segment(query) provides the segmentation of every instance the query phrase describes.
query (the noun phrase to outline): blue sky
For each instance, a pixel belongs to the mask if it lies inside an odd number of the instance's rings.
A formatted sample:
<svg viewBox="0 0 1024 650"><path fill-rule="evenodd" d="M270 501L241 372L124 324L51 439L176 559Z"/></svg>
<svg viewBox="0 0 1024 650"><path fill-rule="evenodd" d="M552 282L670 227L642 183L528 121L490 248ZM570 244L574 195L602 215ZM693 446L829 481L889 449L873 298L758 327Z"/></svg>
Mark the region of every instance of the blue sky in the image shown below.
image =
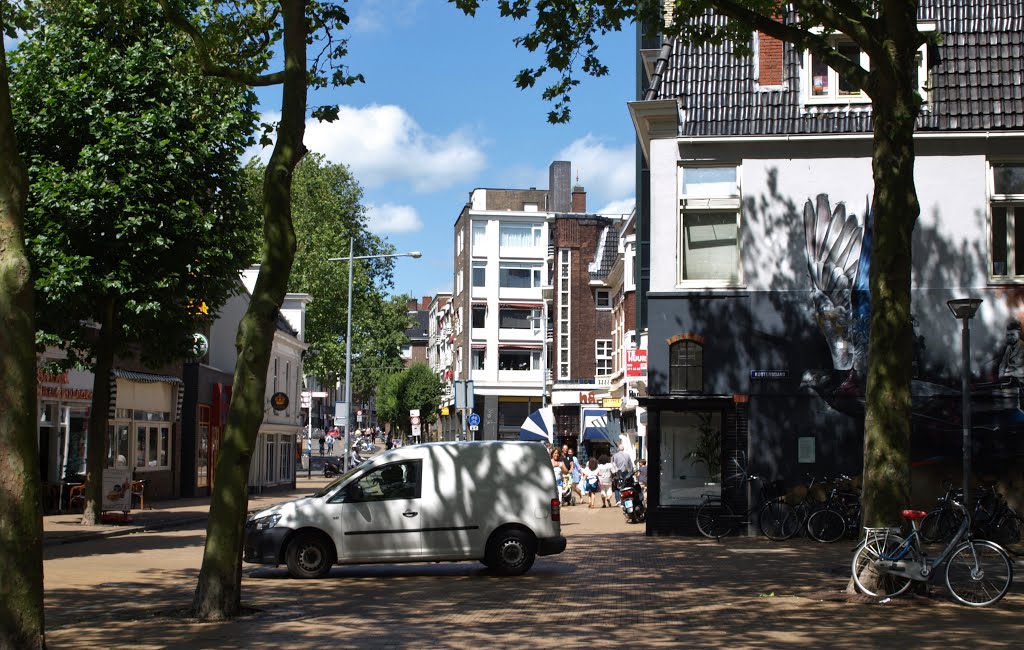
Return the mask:
<svg viewBox="0 0 1024 650"><path fill-rule="evenodd" d="M624 213L632 209L634 193L634 134L626 105L634 96L634 30L602 37L599 56L611 71L605 79L586 78L574 94L572 123L552 126L545 120L551 106L541 98L542 87L521 91L513 83L519 69L540 64L542 56L514 46L513 37L526 33L528 25L500 18L491 1L471 19L444 0L352 0L348 5L351 21L348 31L350 73L363 73L367 82L353 87L318 91L310 99L310 106L338 103L342 119L330 124L309 121L305 145L336 163L348 164L363 188L372 231L387 238L400 251L421 250L423 258L397 260L394 291L421 297L452 289L452 227L471 190L481 187L548 188L547 169L552 160L569 160L588 194L588 209L593 212ZM271 115L279 110L279 94L262 92L263 110ZM324 251L325 255L343 255L348 251Z"/></svg>

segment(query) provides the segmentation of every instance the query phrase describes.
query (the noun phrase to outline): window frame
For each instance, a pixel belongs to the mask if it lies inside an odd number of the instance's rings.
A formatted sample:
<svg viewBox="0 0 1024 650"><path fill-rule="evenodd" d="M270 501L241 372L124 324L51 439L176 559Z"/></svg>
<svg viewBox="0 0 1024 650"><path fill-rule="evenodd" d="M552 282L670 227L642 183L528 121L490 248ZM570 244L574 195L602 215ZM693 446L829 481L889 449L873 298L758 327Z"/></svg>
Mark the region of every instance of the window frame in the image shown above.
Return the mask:
<svg viewBox="0 0 1024 650"><path fill-rule="evenodd" d="M683 339L669 344L669 394L702 394L704 390L704 362L703 357L704 345L692 339ZM687 350L694 347L699 355L696 363L690 364L677 363L677 352L680 348ZM692 388L690 381L690 373L685 370L695 368L699 371L699 388ZM676 383L678 369L683 369L686 379L682 387Z"/></svg>
<svg viewBox="0 0 1024 650"><path fill-rule="evenodd" d="M486 287L486 275L487 261L473 261L471 267L471 287L476 288L482 288Z"/></svg>
<svg viewBox="0 0 1024 650"><path fill-rule="evenodd" d="M1024 248L1024 233L1018 238L1018 231L1024 230L1024 192L997 192L996 183L996 169L1000 167L1015 167L1024 171L1024 160L1013 159L1011 160L989 160L987 164L988 213L987 220L988 277L990 282L1004 284L1024 284L1024 250L1018 252L1017 248ZM995 242L999 231L995 227L997 209L1004 211L1004 239L1004 260L997 260ZM1000 263L1005 264L1005 273L998 273L995 266Z"/></svg>
<svg viewBox="0 0 1024 650"><path fill-rule="evenodd" d="M836 89L827 95L813 95L813 72L811 64L814 54L809 50L805 50L801 57L800 92L801 104L806 107L854 105L867 108L871 106L871 98L861 89L857 95L839 95L839 74L829 66L828 71L829 89ZM929 104L928 63L927 42L919 47L917 55L918 75L918 91L922 98L924 108ZM836 48L839 43L854 45L860 50L860 46L846 35L841 33L826 34L822 29L816 28L811 31L823 36ZM938 26L933 22L918 22L918 30L923 33L935 32ZM870 57L861 49L860 54L860 64L865 70L870 70Z"/></svg>
<svg viewBox="0 0 1024 650"><path fill-rule="evenodd" d="M676 228L677 232L676 251L676 287L681 289L692 288L731 288L743 286L742 243L742 163L730 161L707 161L701 162L683 161L678 164L677 175L678 208ZM687 278L686 256L687 220L689 216L720 214L735 213L735 244L734 248L735 262L733 275L728 278ZM709 193L686 194L686 170L707 169L726 169L734 168L735 181L733 186L724 197L714 190Z"/></svg>
<svg viewBox="0 0 1024 650"><path fill-rule="evenodd" d="M595 305L598 310L611 310L614 304L612 297L612 293L610 289L595 289ZM602 302L602 294L604 298Z"/></svg>
<svg viewBox="0 0 1024 650"><path fill-rule="evenodd" d="M612 375L614 371L613 356L614 345L612 339L595 339L595 376L599 377L603 377Z"/></svg>
<svg viewBox="0 0 1024 650"><path fill-rule="evenodd" d="M500 289L521 290L534 289L542 287L542 274L543 268L541 263L515 262L499 262L498 285ZM504 284L507 272L512 270L519 271L527 271L529 274L529 283L525 286L508 286Z"/></svg>
<svg viewBox="0 0 1024 650"><path fill-rule="evenodd" d="M487 313L487 305L470 305L471 317L471 329L482 329L486 327ZM482 313L482 323L478 327L476 320L477 313Z"/></svg>

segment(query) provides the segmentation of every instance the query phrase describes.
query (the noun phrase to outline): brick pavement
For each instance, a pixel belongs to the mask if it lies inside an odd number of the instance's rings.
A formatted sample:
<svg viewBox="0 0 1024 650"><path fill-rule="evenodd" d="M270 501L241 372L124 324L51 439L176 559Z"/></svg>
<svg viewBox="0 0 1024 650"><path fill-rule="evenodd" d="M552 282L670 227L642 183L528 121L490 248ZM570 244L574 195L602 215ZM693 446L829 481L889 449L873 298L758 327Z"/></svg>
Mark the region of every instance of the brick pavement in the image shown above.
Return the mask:
<svg viewBox="0 0 1024 650"><path fill-rule="evenodd" d="M802 540L778 544L759 538L732 538L720 542L690 538L646 537L641 527L627 525L618 509L563 508L563 531L570 545L562 555L539 559L528 575L511 579L492 576L477 563L337 566L326 580L290 581L284 569L243 565L244 603L259 610L234 621L200 623L169 614L187 607L198 571L203 525L194 518L203 505L181 503L167 509L193 519L191 527L117 539L47 546L47 641L50 649L91 647L158 648L304 648L328 645L341 648L521 647L878 647L916 643L922 648L1015 646L1024 602L1018 587L996 607L976 610L951 604L935 586L930 597L902 598L881 606L864 598L848 599L840 593L848 580L851 542L825 546ZM90 582L84 574L62 586L61 572L70 572L79 551L93 566L118 566L120 557L151 564L132 574L103 575ZM48 522L47 539L60 530Z"/></svg>

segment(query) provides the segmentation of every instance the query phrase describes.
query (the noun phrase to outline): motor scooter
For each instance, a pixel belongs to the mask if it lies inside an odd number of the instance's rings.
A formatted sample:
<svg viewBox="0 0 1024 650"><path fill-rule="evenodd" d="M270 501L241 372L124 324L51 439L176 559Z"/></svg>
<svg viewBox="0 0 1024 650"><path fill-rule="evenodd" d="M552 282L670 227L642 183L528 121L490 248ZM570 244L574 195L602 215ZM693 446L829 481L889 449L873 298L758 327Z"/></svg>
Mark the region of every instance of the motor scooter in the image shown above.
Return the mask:
<svg viewBox="0 0 1024 650"><path fill-rule="evenodd" d="M646 510L642 488L634 474L620 480L620 501L627 523L641 523L645 521L646 515Z"/></svg>

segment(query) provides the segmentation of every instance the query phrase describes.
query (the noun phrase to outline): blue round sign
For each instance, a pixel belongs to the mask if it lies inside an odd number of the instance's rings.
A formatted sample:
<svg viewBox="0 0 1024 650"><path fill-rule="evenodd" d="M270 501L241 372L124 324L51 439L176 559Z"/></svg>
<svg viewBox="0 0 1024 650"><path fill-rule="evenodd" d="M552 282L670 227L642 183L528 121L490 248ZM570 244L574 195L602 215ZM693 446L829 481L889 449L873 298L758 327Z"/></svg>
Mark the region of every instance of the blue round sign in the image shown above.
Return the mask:
<svg viewBox="0 0 1024 650"><path fill-rule="evenodd" d="M476 413L471 413L468 418L468 424L472 426L479 426L481 421L480 416Z"/></svg>

